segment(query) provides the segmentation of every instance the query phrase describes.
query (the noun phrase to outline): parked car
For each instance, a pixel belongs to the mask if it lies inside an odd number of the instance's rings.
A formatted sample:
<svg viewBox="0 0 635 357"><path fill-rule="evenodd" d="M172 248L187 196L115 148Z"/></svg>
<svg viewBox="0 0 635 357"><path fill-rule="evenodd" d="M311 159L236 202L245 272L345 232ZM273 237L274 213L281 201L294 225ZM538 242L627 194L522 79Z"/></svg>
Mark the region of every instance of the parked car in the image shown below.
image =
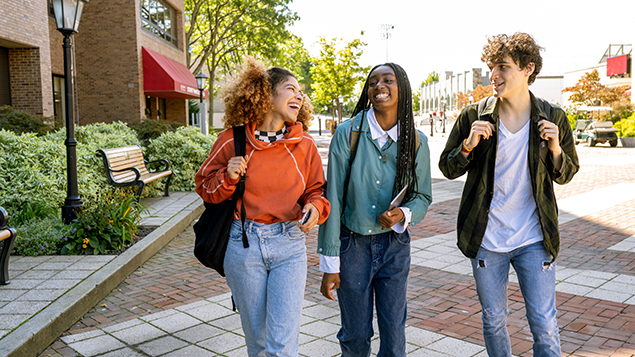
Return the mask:
<svg viewBox="0 0 635 357"><path fill-rule="evenodd" d="M612 127L612 122L608 121L600 122L589 119L579 119L576 124L576 127L574 131L574 139L576 143L586 142L588 146L593 147L598 143L609 143L611 147L617 147L617 129Z"/></svg>

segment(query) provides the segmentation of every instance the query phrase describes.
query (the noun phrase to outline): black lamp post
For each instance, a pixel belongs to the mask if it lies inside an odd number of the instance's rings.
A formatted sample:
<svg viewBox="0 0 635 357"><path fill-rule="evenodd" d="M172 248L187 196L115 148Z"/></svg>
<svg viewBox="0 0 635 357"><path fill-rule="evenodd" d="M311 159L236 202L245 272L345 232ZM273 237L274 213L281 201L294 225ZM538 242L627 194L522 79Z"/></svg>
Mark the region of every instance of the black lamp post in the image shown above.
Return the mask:
<svg viewBox="0 0 635 357"><path fill-rule="evenodd" d="M446 126L446 106L447 102L446 99L442 99L441 102L443 110L442 113L442 119L441 117L442 123L442 133L445 134Z"/></svg>
<svg viewBox="0 0 635 357"><path fill-rule="evenodd" d="M71 37L77 30L84 5L89 1L87 0L52 0L58 32L59 30L63 34L65 91L66 111L65 115L67 136L65 143L67 151L67 197L62 208L62 215L66 224L69 224L72 220L76 218L76 211L84 205L79 197L77 179L76 150L77 143L74 131L73 104L72 95L71 60L72 50Z"/></svg>
<svg viewBox="0 0 635 357"><path fill-rule="evenodd" d="M203 71L196 76L197 85L200 92L200 101L202 104L203 100L203 97L204 91L208 77L204 75Z"/></svg>

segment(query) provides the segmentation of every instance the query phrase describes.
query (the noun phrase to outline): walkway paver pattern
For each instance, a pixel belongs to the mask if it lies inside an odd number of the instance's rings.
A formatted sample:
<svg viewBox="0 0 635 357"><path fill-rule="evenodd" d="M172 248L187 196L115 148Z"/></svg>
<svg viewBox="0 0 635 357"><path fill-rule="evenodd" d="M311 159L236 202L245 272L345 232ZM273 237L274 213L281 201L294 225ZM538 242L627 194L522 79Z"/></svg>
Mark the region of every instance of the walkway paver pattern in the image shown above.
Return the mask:
<svg viewBox="0 0 635 357"><path fill-rule="evenodd" d="M563 356L635 356L635 149L599 147L577 146L582 168L570 184L556 187L560 210L562 249L557 261L557 301ZM246 352L238 315L232 311L229 291L224 278L199 264L192 254L194 236L190 226L131 275L45 351L39 356L245 356ZM469 263L456 248L455 224L462 182L445 180L436 167L445 139L437 134L430 141L433 171L433 203L425 220L412 229L412 264L409 278L407 334L408 356L486 356L481 331L481 314ZM305 356L339 356L336 334L339 327L339 309L337 303L324 299L319 292L321 273L317 270L316 229L307 236L308 272L300 341L300 355ZM522 295L512 269L510 273L508 326L515 356L531 356L532 339L525 315ZM0 329L11 330L5 310L18 311L28 306L15 299L0 297ZM325 160L330 136L315 137ZM32 258L12 258L16 270L34 263ZM42 284L55 291L55 283L41 281L21 284ZM373 341L373 352L377 353L378 337L377 332ZM70 269L81 262L73 261L63 268ZM26 280L46 280L50 278L34 277ZM37 305L27 307L36 310Z"/></svg>

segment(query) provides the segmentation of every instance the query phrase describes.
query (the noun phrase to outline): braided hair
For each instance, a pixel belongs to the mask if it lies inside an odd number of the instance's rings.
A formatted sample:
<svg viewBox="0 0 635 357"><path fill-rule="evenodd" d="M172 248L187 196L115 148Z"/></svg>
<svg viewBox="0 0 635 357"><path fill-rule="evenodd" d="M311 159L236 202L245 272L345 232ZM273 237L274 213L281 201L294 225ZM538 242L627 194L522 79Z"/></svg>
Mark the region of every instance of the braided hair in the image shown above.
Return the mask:
<svg viewBox="0 0 635 357"><path fill-rule="evenodd" d="M368 97L369 79L372 73L378 68L384 66L388 66L394 71L397 82L398 92L398 121L397 123L399 131L398 150L398 159L396 165L396 176L393 188L393 197L408 183L403 202L404 203L411 201L417 193L418 185L416 171L415 167L417 138L412 108L412 94L409 80L406 73L402 67L394 63L385 63L373 67L366 80L361 94L352 115L353 119L359 113L370 108L370 98Z"/></svg>

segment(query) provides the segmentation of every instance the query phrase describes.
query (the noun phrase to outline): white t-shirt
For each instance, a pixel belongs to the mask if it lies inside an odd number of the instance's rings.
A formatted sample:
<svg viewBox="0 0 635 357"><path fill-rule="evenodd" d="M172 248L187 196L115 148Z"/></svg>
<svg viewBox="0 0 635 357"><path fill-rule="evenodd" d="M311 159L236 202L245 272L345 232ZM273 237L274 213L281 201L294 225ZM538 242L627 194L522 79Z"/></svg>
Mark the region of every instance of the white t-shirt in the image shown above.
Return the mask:
<svg viewBox="0 0 635 357"><path fill-rule="evenodd" d="M536 204L532 190L528 159L530 120L517 133L511 133L501 121L499 125L498 146L495 165L494 193L489 212L488 222L481 246L488 250L496 252L508 252L523 246L538 242L543 240Z"/></svg>

